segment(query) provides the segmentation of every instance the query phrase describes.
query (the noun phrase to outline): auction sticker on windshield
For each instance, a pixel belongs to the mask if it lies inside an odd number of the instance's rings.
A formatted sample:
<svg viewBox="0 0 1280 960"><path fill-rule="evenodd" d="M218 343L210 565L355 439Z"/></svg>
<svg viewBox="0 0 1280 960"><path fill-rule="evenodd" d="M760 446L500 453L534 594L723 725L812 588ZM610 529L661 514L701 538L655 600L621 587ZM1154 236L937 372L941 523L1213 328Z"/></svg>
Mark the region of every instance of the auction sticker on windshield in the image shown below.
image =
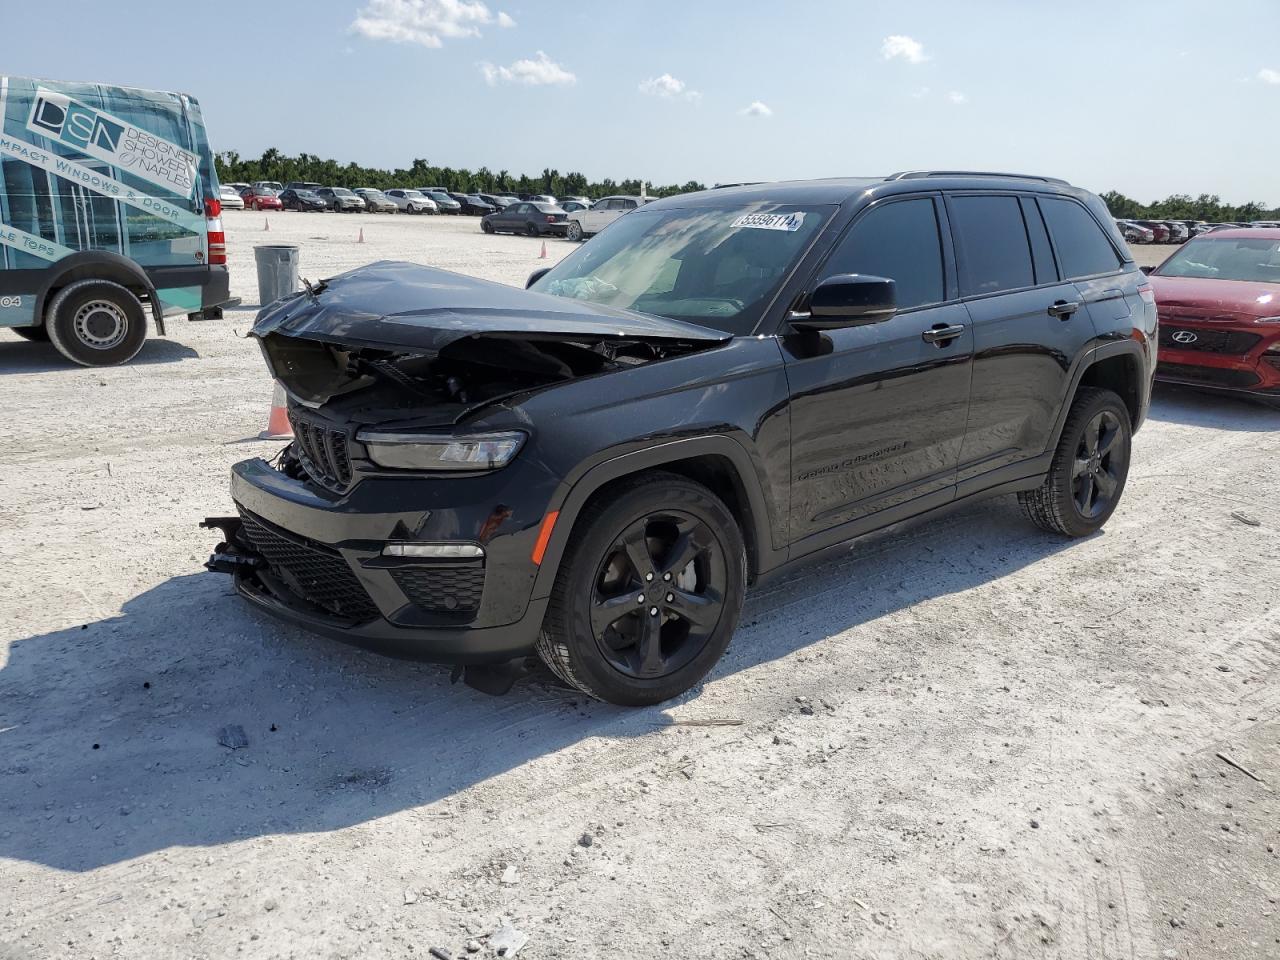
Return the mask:
<svg viewBox="0 0 1280 960"><path fill-rule="evenodd" d="M800 228L804 220L804 212L796 212L787 214L752 214L740 216L731 224L731 228L749 228L775 230L794 232Z"/></svg>

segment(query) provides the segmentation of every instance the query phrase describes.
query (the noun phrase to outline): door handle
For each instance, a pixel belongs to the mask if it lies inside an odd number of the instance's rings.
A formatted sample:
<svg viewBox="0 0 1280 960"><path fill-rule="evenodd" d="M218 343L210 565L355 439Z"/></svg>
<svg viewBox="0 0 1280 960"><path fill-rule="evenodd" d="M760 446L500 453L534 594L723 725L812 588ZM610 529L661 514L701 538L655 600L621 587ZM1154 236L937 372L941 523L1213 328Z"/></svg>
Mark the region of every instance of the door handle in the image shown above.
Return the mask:
<svg viewBox="0 0 1280 960"><path fill-rule="evenodd" d="M925 342L936 343L951 340L961 335L965 328L963 324L935 324L929 329L922 332L922 338Z"/></svg>
<svg viewBox="0 0 1280 960"><path fill-rule="evenodd" d="M1047 312L1051 315L1057 317L1061 320L1067 320L1079 309L1081 305L1079 301L1058 300L1049 306Z"/></svg>

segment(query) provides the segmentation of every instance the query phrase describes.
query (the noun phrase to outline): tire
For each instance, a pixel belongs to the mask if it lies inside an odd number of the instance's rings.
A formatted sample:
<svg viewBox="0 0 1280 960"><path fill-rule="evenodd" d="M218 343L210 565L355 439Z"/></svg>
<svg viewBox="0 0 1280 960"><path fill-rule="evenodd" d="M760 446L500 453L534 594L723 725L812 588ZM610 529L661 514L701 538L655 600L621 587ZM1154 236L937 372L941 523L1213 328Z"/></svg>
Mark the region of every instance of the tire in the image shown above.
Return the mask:
<svg viewBox="0 0 1280 960"><path fill-rule="evenodd" d="M548 611L535 645L541 658L560 679L593 698L624 706L653 705L683 693L699 682L722 656L737 625L746 586L746 554L741 531L727 507L707 488L675 474L651 471L625 481L589 503L575 524L573 534L556 576Z"/></svg>
<svg viewBox="0 0 1280 960"><path fill-rule="evenodd" d="M536 224L529 222L526 223L525 232L527 236L536 238L541 234Z"/></svg>
<svg viewBox="0 0 1280 960"><path fill-rule="evenodd" d="M481 225L482 231L486 234L493 234L495 230L494 226L488 220L482 220Z"/></svg>
<svg viewBox="0 0 1280 960"><path fill-rule="evenodd" d="M38 326L18 327L11 327L7 329L26 340L33 342L48 342L50 338L48 328L43 325Z"/></svg>
<svg viewBox="0 0 1280 960"><path fill-rule="evenodd" d="M137 297L125 287L110 281L88 279L75 282L59 291L47 308L45 324L54 347L67 358L83 366L105 366L122 364L135 357L145 341L147 332L145 311Z"/></svg>
<svg viewBox="0 0 1280 960"><path fill-rule="evenodd" d="M1091 535L1102 527L1115 509L1124 490L1130 463L1132 427L1128 410L1118 394L1101 388L1080 387L1067 419L1049 471L1043 484L1037 489L1018 493L1019 500L1028 518L1042 529L1075 538Z"/></svg>
<svg viewBox="0 0 1280 960"><path fill-rule="evenodd" d="M569 221L566 231L566 236L568 240L575 242L581 242L584 238L584 234L581 225L578 221Z"/></svg>

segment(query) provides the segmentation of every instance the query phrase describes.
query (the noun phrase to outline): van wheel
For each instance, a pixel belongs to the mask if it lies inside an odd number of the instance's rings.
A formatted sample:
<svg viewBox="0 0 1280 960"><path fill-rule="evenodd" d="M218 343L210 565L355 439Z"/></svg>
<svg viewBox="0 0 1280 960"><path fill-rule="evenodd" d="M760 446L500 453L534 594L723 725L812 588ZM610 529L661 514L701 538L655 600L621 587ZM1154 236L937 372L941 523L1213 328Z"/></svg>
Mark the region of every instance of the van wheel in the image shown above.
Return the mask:
<svg viewBox="0 0 1280 960"><path fill-rule="evenodd" d="M48 330L43 324L39 326L19 327L12 327L8 328L14 333L26 340L34 342L48 342L50 338Z"/></svg>
<svg viewBox="0 0 1280 960"><path fill-rule="evenodd" d="M746 585L746 555L741 532L732 514L709 489L675 474L656 471L625 481L588 505L575 525L574 535L559 568L548 612L536 644L540 656L558 677L592 697L620 705L637 706L656 704L686 691L699 682L722 656L737 625Z"/></svg>
<svg viewBox="0 0 1280 960"><path fill-rule="evenodd" d="M56 349L73 362L87 366L105 366L125 363L137 354L145 341L147 330L144 308L136 296L126 288L113 282L89 279L75 282L59 291L48 308L46 323L51 341Z"/></svg>
<svg viewBox="0 0 1280 960"><path fill-rule="evenodd" d="M1115 509L1124 490L1130 461L1131 423L1127 407L1117 394L1104 388L1081 387L1078 392L1066 422L1048 474L1041 487L1017 494L1028 517L1042 529L1072 537L1087 536L1101 528Z"/></svg>

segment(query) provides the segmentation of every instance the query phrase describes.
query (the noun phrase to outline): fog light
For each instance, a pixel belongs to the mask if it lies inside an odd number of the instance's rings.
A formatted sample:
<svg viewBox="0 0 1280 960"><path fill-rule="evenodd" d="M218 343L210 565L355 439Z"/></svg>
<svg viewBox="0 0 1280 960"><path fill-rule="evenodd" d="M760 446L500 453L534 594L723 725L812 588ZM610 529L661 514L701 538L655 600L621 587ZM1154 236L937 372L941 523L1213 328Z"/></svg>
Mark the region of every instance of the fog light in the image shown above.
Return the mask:
<svg viewBox="0 0 1280 960"><path fill-rule="evenodd" d="M382 550L383 556L431 559L478 559L484 556L484 549L476 544L462 543L387 543Z"/></svg>

